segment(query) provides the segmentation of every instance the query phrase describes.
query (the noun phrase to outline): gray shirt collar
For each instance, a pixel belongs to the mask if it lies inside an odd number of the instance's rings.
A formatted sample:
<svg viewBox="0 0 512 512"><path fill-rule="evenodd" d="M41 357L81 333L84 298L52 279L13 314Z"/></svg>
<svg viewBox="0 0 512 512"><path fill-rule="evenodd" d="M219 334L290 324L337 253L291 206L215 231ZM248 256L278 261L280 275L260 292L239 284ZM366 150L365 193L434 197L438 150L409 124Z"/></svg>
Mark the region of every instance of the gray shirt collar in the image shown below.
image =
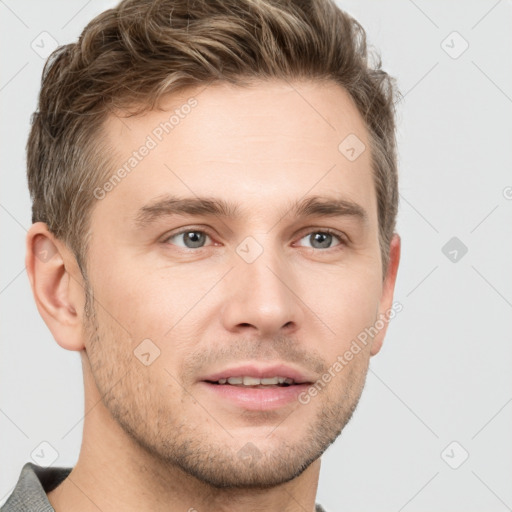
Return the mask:
<svg viewBox="0 0 512 512"><path fill-rule="evenodd" d="M46 512L55 512L49 501L46 494L55 488L68 476L72 469L71 467L54 467L46 468L27 462L23 467L17 483L12 493L0 510L2 512L27 512L31 511Z"/></svg>

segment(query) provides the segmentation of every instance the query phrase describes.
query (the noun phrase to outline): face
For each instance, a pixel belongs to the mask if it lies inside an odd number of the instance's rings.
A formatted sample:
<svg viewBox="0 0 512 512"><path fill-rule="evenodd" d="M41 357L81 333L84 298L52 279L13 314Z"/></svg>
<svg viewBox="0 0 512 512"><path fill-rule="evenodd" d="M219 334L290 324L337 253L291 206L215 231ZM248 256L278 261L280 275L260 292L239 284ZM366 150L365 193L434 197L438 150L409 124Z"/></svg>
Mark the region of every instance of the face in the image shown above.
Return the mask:
<svg viewBox="0 0 512 512"><path fill-rule="evenodd" d="M378 231L377 206L368 150L349 160L338 145L352 133L368 148L368 133L350 97L336 84L267 82L244 88L220 84L168 97L163 110L129 118L110 118L104 126L115 170L126 169L94 192L98 199L92 214L87 268L92 302L84 336L91 374L86 376L97 387L107 409L127 434L159 463L178 468L215 487L273 486L296 477L335 440L353 413L364 385L369 359L376 350L371 337L347 363L344 354L385 309Z"/></svg>

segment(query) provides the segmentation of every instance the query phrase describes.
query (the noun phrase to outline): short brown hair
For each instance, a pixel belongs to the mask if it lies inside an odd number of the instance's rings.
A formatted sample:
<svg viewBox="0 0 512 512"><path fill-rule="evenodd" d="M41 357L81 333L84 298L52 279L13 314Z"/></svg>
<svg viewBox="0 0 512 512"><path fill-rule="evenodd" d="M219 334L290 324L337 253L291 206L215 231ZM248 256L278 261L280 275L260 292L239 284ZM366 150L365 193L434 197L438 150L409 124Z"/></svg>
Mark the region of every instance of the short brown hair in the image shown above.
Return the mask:
<svg viewBox="0 0 512 512"><path fill-rule="evenodd" d="M95 200L92 192L112 169L107 169L107 153L98 136L106 118L111 112L124 111L133 115L157 107L161 96L193 86L220 81L241 85L250 81L273 79L294 80L330 80L344 87L352 97L368 129L378 209L380 245L384 274L387 270L390 243L395 227L398 204L398 187L395 133L395 99L398 94L393 80L381 67L381 59L368 51L365 31L358 22L337 7L331 0L138 0L124 0L115 8L103 12L86 26L77 42L59 47L49 58L43 71L38 110L34 113L27 148L28 182L32 200L32 222L43 221L57 238L62 239L73 251L84 273L90 216Z"/></svg>

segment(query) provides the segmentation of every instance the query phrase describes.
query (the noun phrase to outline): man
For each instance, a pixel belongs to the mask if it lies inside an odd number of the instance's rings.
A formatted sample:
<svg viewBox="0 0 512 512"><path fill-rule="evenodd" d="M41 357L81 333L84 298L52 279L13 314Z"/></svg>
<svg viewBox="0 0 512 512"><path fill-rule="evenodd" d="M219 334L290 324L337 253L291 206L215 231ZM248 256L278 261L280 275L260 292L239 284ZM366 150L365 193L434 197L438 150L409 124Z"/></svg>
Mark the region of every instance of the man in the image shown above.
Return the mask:
<svg viewBox="0 0 512 512"><path fill-rule="evenodd" d="M26 265L38 310L60 347L80 353L84 373L85 412L81 453L74 468L42 468L28 462L3 510L104 511L315 511L321 456L349 421L361 395L370 358L380 350L389 318L394 313L393 294L400 253L400 238L394 231L398 200L392 79L383 71L368 64L364 32L358 23L327 0L294 3L241 0L197 2L129 0L97 17L86 27L78 42L59 48L48 61L28 144L28 179L33 202L33 224L28 233Z"/></svg>

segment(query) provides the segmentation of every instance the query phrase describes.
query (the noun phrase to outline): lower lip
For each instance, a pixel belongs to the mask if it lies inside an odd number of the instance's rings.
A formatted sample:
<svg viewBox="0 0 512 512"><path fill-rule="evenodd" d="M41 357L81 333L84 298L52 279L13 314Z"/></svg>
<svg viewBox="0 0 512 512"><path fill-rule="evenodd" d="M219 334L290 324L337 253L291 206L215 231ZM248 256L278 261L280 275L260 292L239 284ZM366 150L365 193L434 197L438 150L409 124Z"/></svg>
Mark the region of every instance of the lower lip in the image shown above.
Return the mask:
<svg viewBox="0 0 512 512"><path fill-rule="evenodd" d="M269 389L244 387L231 385L226 385L212 384L204 381L199 383L211 393L240 407L247 410L262 411L275 410L294 402L298 401L298 395L310 386L307 384L301 384L279 387L269 387Z"/></svg>

